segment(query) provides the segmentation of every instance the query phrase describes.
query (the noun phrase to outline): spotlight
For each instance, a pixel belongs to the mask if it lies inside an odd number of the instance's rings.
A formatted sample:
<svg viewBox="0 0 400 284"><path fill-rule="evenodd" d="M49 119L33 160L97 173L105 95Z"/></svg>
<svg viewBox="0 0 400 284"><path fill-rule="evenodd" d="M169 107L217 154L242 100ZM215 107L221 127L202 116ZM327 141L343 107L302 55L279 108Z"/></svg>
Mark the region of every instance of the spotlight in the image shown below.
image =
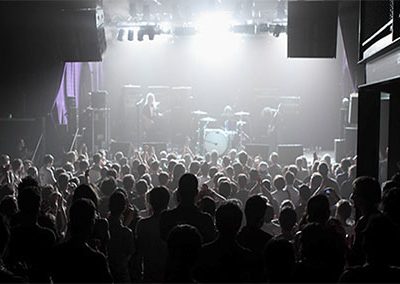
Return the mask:
<svg viewBox="0 0 400 284"><path fill-rule="evenodd" d="M143 41L144 35L145 33L143 29L140 29L138 32L137 37L138 41Z"/></svg>
<svg viewBox="0 0 400 284"><path fill-rule="evenodd" d="M192 36L196 34L196 29L193 27L175 27L173 31L173 34L176 36Z"/></svg>
<svg viewBox="0 0 400 284"><path fill-rule="evenodd" d="M279 37L280 33L284 31L284 27L282 25L276 24L278 25L275 25L273 32L273 36L275 37Z"/></svg>
<svg viewBox="0 0 400 284"><path fill-rule="evenodd" d="M218 36L225 34L230 32L232 20L231 16L229 14L222 12L212 12L210 13L204 13L199 17L195 23L196 28L200 33L208 35L210 34Z"/></svg>
<svg viewBox="0 0 400 284"><path fill-rule="evenodd" d="M119 29L117 37L118 42L119 41L123 41L124 36L125 32L125 30L123 29Z"/></svg>
<svg viewBox="0 0 400 284"><path fill-rule="evenodd" d="M235 33L246 34L255 34L256 29L256 25L254 24L246 24L242 25L236 25L232 26L231 31Z"/></svg>
<svg viewBox="0 0 400 284"><path fill-rule="evenodd" d="M130 29L129 31L128 29L128 39L129 41L133 41L134 37L134 31Z"/></svg>
<svg viewBox="0 0 400 284"><path fill-rule="evenodd" d="M262 24L258 24L256 28L256 33L265 33L269 32L269 25L266 23L260 23Z"/></svg>
<svg viewBox="0 0 400 284"><path fill-rule="evenodd" d="M150 40L154 40L155 35L155 31L154 28L148 28L147 32L149 39Z"/></svg>

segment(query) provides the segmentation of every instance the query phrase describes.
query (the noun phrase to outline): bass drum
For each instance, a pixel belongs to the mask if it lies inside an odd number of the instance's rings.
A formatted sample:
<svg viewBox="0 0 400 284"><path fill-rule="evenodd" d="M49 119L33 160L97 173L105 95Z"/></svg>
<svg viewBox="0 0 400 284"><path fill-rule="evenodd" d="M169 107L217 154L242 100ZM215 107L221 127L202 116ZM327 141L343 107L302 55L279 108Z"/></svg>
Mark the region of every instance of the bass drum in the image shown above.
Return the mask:
<svg viewBox="0 0 400 284"><path fill-rule="evenodd" d="M229 138L225 131L220 129L205 129L204 138L204 148L206 152L210 152L214 150L216 150L220 156L226 153L228 149L229 145Z"/></svg>

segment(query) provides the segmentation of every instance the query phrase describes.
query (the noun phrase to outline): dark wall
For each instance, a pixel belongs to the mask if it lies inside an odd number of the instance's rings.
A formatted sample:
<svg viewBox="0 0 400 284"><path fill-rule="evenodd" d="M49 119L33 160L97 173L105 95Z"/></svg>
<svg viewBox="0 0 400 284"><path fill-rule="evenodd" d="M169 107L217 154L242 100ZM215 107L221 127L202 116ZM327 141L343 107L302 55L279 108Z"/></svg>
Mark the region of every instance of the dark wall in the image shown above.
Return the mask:
<svg viewBox="0 0 400 284"><path fill-rule="evenodd" d="M32 117L41 116L50 111L57 91L62 74L63 66L63 62L58 53L56 43L54 39L57 32L56 26L51 24L57 20L56 7L15 5L1 3L0 12L0 25L4 27L0 49L0 72L1 76L0 93L1 100L6 103L0 105L0 117L8 116L11 114L15 117Z"/></svg>

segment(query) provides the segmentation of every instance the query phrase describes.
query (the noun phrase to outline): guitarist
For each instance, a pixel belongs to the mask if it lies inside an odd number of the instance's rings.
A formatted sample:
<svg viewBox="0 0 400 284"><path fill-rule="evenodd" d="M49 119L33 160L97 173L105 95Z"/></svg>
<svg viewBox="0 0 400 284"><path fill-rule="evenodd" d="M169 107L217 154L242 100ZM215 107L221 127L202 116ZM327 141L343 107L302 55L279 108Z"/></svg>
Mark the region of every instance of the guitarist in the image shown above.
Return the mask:
<svg viewBox="0 0 400 284"><path fill-rule="evenodd" d="M154 135L156 134L158 125L158 121L162 115L159 111L159 105L160 103L155 100L155 97L153 93L149 93L146 95L145 104L143 105L142 116L143 128L145 136L145 139L150 140L148 139L152 140Z"/></svg>

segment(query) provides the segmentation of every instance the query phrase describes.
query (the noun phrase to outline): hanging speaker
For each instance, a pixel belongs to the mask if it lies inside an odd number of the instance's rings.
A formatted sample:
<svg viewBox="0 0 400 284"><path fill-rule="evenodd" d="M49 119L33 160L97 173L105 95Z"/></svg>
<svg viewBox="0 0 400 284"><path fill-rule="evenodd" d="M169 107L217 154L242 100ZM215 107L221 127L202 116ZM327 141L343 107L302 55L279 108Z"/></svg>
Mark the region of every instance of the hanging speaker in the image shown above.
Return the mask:
<svg viewBox="0 0 400 284"><path fill-rule="evenodd" d="M332 58L336 57L337 34L338 10L338 5L337 1L288 1L288 57L321 58Z"/></svg>

